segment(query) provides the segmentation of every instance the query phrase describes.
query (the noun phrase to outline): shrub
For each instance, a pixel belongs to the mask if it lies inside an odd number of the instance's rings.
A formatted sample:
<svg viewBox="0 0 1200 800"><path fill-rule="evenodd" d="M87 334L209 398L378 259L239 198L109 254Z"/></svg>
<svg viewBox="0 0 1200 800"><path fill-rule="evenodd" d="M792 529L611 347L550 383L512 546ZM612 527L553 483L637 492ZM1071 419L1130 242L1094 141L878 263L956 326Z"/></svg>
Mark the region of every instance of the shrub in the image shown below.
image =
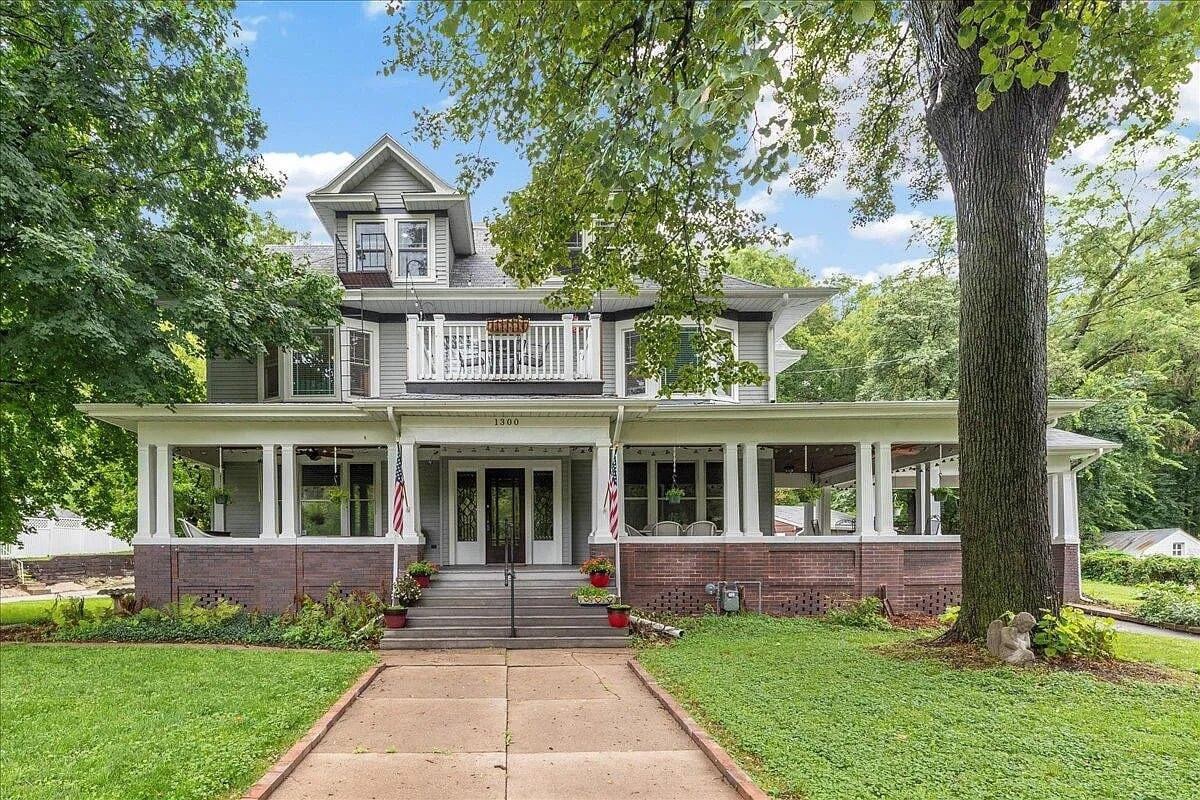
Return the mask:
<svg viewBox="0 0 1200 800"><path fill-rule="evenodd" d="M416 603L421 597L421 589L412 575L405 573L398 576L393 585L393 594L392 603L399 605L410 606Z"/></svg>
<svg viewBox="0 0 1200 800"><path fill-rule="evenodd" d="M596 587L589 585L577 587L570 595L581 603L587 605L603 605L615 601L615 596L605 588Z"/></svg>
<svg viewBox="0 0 1200 800"><path fill-rule="evenodd" d="M56 627L70 628L86 622L88 618L84 598L58 597L51 608L50 617Z"/></svg>
<svg viewBox="0 0 1200 800"><path fill-rule="evenodd" d="M1050 660L1083 658L1094 659L1113 659L1116 631L1112 621L1106 618L1090 617L1077 609L1066 607L1057 615L1045 612L1033 630L1032 643L1042 656Z"/></svg>
<svg viewBox="0 0 1200 800"><path fill-rule="evenodd" d="M579 567L582 574L605 574L612 575L615 571L615 567L613 563L610 559L602 557L595 557L587 560Z"/></svg>
<svg viewBox="0 0 1200 800"><path fill-rule="evenodd" d="M957 623L961 608L960 606L954 605L946 608L946 609L938 618L940 622L948 626L952 626Z"/></svg>
<svg viewBox="0 0 1200 800"><path fill-rule="evenodd" d="M1137 610L1137 614L1141 619L1150 622L1200 627L1200 595L1183 587L1164 585L1146 588L1142 601Z"/></svg>
<svg viewBox="0 0 1200 800"><path fill-rule="evenodd" d="M356 590L342 597L339 584L329 586L324 602L318 602L306 597L302 599L296 611L279 617L279 624L283 627L282 636L284 641L294 646L336 649L357 649L378 641L382 632L378 619L384 607L376 595Z"/></svg>
<svg viewBox="0 0 1200 800"><path fill-rule="evenodd" d="M1099 550L1083 554L1081 561L1081 570L1083 577L1104 582L1128 585L1162 582L1184 584L1200 583L1200 558L1180 558L1158 555L1146 557L1138 557L1114 550Z"/></svg>
<svg viewBox="0 0 1200 800"><path fill-rule="evenodd" d="M859 601L848 604L838 608L831 608L824 617L825 621L833 625L881 630L886 630L892 627L883 614L883 603L878 597L868 596Z"/></svg>
<svg viewBox="0 0 1200 800"><path fill-rule="evenodd" d="M415 577L420 576L432 577L440 572L440 566L432 562L426 561L416 561L409 564L406 569L407 574Z"/></svg>

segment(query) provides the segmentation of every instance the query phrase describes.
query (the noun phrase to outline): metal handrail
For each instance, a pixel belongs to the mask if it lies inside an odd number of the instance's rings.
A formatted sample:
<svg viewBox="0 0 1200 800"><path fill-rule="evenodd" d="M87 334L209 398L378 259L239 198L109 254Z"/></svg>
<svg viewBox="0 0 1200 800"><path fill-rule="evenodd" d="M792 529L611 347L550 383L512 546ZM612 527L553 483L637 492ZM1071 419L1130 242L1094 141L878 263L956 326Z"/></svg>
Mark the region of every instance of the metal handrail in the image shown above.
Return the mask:
<svg viewBox="0 0 1200 800"><path fill-rule="evenodd" d="M512 537L511 532L505 536L505 586L509 588L510 636L514 639L517 635L515 621L515 584L516 576Z"/></svg>

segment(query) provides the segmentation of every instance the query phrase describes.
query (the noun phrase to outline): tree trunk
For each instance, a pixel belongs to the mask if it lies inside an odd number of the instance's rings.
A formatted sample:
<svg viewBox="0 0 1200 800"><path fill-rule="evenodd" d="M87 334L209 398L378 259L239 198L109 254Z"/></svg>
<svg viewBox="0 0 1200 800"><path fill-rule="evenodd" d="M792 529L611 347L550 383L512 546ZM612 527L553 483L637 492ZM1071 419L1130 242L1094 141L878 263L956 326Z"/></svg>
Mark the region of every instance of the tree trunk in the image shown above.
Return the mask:
<svg viewBox="0 0 1200 800"><path fill-rule="evenodd" d="M1047 258L1044 231L1044 180L1049 146L1067 94L1066 77L1060 76L1053 85L1025 90L1018 84L998 95L990 108L979 112L974 88L981 78L977 50L963 50L957 45L958 14L965 2L945 3L913 0L914 29L922 44L928 92L927 126L943 158L955 199L961 288L959 410L960 472L959 514L963 565L963 602L954 634L965 639L981 639L989 622L1006 612L1057 610L1059 602L1053 579L1046 487L1046 401Z"/></svg>

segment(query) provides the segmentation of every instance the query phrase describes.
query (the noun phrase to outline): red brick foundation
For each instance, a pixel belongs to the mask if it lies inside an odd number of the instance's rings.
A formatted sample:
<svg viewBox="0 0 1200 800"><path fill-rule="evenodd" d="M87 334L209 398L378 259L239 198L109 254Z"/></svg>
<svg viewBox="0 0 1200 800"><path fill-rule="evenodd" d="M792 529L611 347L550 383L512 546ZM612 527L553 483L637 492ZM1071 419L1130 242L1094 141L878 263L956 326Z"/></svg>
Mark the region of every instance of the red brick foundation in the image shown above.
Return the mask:
<svg viewBox="0 0 1200 800"><path fill-rule="evenodd" d="M1078 602L1081 598L1080 573L1080 546L1076 544L1052 544L1052 566L1054 573L1055 584L1062 592L1061 598L1063 602Z"/></svg>
<svg viewBox="0 0 1200 800"><path fill-rule="evenodd" d="M777 615L814 615L826 612L831 604L843 598L858 599L868 595L885 596L897 612L936 615L961 601L961 564L958 541L932 538L924 541L901 539L894 541L800 542L768 539L730 543L716 541L678 542L623 542L621 547L622 595L626 602L645 611L696 614L713 609L716 600L705 592L705 584L723 581L738 585L745 608ZM1068 601L1078 597L1078 545L1054 545L1056 579ZM592 555L614 556L614 545L591 545Z"/></svg>
<svg viewBox="0 0 1200 800"><path fill-rule="evenodd" d="M205 604L224 598L250 609L273 613L288 609L301 596L321 597L332 583L339 583L344 591L358 589L384 595L388 594L392 573L392 544L226 544L212 545L138 544L134 549L136 595L153 606L178 601L182 595L196 596ZM415 545L401 545L400 566L419 559L423 548Z"/></svg>

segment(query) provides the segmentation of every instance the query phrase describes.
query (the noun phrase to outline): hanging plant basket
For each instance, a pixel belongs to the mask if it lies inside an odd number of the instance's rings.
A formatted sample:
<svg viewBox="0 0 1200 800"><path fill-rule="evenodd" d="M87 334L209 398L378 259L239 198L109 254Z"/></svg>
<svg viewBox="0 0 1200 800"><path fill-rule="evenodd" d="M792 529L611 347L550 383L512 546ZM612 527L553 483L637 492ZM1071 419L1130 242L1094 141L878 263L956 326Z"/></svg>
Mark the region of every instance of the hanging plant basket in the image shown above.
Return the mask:
<svg viewBox="0 0 1200 800"><path fill-rule="evenodd" d="M499 335L521 335L527 333L530 327L530 320L523 317L514 317L510 318L491 319L486 322L488 334Z"/></svg>
<svg viewBox="0 0 1200 800"><path fill-rule="evenodd" d="M677 486L673 486L668 489L665 496L668 503L674 505L681 503L685 495L683 490Z"/></svg>

